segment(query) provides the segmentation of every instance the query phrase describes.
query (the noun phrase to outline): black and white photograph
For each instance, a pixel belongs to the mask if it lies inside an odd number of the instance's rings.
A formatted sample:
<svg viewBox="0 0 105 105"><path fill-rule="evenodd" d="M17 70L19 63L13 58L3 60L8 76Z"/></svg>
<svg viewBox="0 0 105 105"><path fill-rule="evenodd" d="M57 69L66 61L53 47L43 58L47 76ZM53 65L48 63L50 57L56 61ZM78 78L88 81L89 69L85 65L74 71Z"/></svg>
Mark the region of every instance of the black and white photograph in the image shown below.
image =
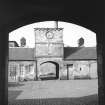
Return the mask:
<svg viewBox="0 0 105 105"><path fill-rule="evenodd" d="M0 3L0 10L1 14L0 21L0 74L0 92L1 96L0 101L1 105L104 105L104 92L103 94L104 86L104 70L103 66L104 66L103 60L104 38L102 22L97 14L96 2L90 2L86 0L86 2L82 0L78 1L61 1L49 0L21 1L16 0L5 2L6 1Z"/></svg>

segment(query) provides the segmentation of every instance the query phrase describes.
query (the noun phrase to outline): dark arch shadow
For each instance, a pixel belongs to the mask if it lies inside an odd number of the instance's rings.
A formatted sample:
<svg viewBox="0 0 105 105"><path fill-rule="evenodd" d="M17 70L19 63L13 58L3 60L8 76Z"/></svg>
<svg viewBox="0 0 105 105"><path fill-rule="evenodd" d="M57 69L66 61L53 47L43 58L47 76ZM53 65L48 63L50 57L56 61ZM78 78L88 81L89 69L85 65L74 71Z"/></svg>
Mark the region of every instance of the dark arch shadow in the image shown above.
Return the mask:
<svg viewBox="0 0 105 105"><path fill-rule="evenodd" d="M55 3L54 0L50 1L45 1L47 2L40 0L32 2L31 1L27 2L20 2L17 0L15 2L11 1L12 2L8 1L4 2L4 4L0 3L0 7L4 6L4 8L0 10L1 13L3 13L0 18L1 18L0 22L2 26L1 29L5 29L4 28L10 32L20 27L37 22L46 21L58 20L62 21L76 24L87 28L88 29L92 30L92 31L96 32L96 25L99 18L95 18L98 17L100 17L101 16L97 14L96 9L99 10L99 8L92 8L94 7L92 6L97 4L93 1L90 2L89 0L85 1L76 1L72 0L72 3L70 0L70 3L66 1L66 3L64 0L61 2L55 0ZM4 21L4 25L3 23ZM38 2L39 1L41 2Z"/></svg>
<svg viewBox="0 0 105 105"><path fill-rule="evenodd" d="M83 23L79 23L78 20L79 19L70 18L70 20L68 19L63 18L65 17L58 17L60 18L54 17L49 17L51 18L47 17L37 17L33 18L34 16L33 14L32 16L30 15L28 16L27 17L24 21L24 17L20 17L23 18L23 19L17 21L12 23L12 22L6 27L8 32L11 32L15 30L24 26L25 26L35 23L49 21L59 21L73 24L80 26L89 30L96 33L97 32L93 29L94 28Z"/></svg>
<svg viewBox="0 0 105 105"><path fill-rule="evenodd" d="M51 61L47 61L40 64L41 65L47 63L54 63L52 64L56 65L56 79L60 78L59 77L59 64L57 62Z"/></svg>

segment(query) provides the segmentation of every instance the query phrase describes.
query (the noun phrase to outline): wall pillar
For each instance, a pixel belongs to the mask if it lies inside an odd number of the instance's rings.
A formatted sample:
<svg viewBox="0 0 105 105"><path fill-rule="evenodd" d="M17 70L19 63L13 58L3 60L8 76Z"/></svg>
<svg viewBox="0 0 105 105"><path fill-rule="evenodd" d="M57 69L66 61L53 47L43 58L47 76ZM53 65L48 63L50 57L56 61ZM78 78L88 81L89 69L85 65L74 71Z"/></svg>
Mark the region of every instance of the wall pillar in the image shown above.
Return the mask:
<svg viewBox="0 0 105 105"><path fill-rule="evenodd" d="M97 67L98 66L97 68L98 72L97 70L98 74L98 91L99 101L99 105L104 105L104 100L105 92L104 94L105 84L104 86L105 73L103 65L105 65L103 63L104 57L105 59L105 55L104 48L105 50L104 41L104 34L102 33L103 31L101 28L103 27L98 28L100 29L97 33L97 65L98 63Z"/></svg>
<svg viewBox="0 0 105 105"><path fill-rule="evenodd" d="M68 81L70 77L69 76L69 66L67 64L67 79Z"/></svg>
<svg viewBox="0 0 105 105"><path fill-rule="evenodd" d="M7 34L6 30L0 30L0 103L3 105L8 105L8 32Z"/></svg>

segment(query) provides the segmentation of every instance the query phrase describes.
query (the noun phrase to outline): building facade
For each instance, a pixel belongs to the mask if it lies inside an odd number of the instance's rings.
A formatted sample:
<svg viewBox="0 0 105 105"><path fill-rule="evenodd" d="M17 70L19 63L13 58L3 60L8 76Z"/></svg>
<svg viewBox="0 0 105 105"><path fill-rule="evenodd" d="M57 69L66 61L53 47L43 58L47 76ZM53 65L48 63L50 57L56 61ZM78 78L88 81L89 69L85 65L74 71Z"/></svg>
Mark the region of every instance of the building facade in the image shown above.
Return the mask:
<svg viewBox="0 0 105 105"><path fill-rule="evenodd" d="M35 33L35 48L29 48L19 47L9 48L9 52L8 79L9 82L15 81L16 82L26 80L32 80L51 79L61 79L59 80L68 79L93 79L97 78L97 60L96 47L64 47L63 38L63 29L61 28L36 28L34 29Z"/></svg>
<svg viewBox="0 0 105 105"><path fill-rule="evenodd" d="M64 49L63 42L63 29L61 28L35 28L35 58L37 62L37 78L47 77L49 76L47 75L52 76L56 78L59 78L59 73L60 75L59 71L60 72L63 66L63 62L62 64L63 58L63 47Z"/></svg>
<svg viewBox="0 0 105 105"><path fill-rule="evenodd" d="M68 73L66 75L67 79L82 79L80 78L88 79L95 78L93 79L97 78L97 58L96 47L66 47L68 48L64 48L64 68L65 68L63 72L64 72Z"/></svg>
<svg viewBox="0 0 105 105"><path fill-rule="evenodd" d="M35 73L36 67L35 69L36 65L36 60L34 58L34 49L32 48L23 48L20 47L16 48L9 48L9 54L8 69L8 80L9 82L13 82L27 80L34 80L36 77L36 71Z"/></svg>

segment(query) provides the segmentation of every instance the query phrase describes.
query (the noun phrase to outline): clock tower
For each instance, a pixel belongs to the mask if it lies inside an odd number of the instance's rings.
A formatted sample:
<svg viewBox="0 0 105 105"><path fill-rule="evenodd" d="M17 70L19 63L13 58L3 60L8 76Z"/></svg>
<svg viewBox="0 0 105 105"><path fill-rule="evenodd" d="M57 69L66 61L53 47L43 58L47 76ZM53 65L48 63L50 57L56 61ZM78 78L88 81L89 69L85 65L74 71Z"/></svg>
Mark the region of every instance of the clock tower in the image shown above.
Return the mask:
<svg viewBox="0 0 105 105"><path fill-rule="evenodd" d="M60 70L61 70L63 66L63 61L62 63L63 57L63 50L64 46L63 41L63 28L35 28L35 51L34 56L37 62L37 66L36 73L37 78L39 78L43 75L45 75L53 73L55 76L55 78L59 78L60 76Z"/></svg>

